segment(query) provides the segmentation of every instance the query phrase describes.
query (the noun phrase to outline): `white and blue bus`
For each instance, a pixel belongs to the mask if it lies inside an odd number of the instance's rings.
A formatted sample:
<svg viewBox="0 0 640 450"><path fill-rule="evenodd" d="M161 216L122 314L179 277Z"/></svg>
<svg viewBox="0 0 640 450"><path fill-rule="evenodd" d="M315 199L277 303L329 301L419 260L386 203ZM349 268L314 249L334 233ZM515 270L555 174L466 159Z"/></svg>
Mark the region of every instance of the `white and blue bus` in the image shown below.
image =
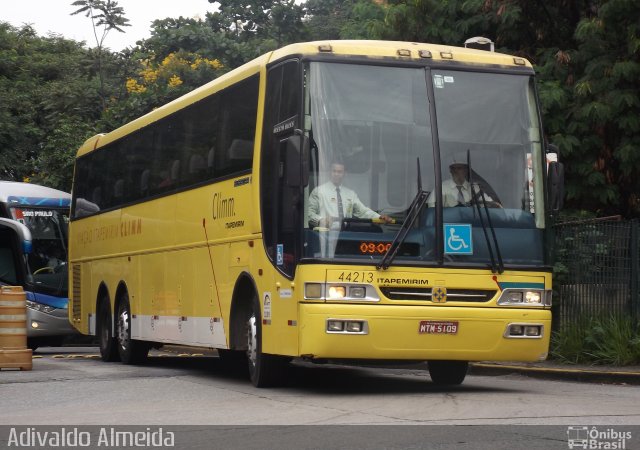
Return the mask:
<svg viewBox="0 0 640 450"><path fill-rule="evenodd" d="M28 345L33 349L43 346L56 346L61 344L65 336L74 333L68 319L68 254L67 250L70 197L68 193L47 187L21 182L0 181L0 285L23 286L27 296L27 331Z"/></svg>

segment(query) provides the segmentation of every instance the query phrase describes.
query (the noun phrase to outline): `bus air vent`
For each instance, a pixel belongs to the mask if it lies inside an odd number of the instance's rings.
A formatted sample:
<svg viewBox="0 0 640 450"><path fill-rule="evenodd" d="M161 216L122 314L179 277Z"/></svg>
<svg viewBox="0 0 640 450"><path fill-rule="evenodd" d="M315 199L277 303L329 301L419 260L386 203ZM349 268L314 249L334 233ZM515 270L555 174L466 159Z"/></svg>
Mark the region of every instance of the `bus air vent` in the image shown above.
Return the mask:
<svg viewBox="0 0 640 450"><path fill-rule="evenodd" d="M81 317L81 264L72 264L73 285L73 289L72 293L73 297L72 308L73 319L79 321Z"/></svg>
<svg viewBox="0 0 640 450"><path fill-rule="evenodd" d="M380 287L382 292L389 300L407 300L432 301L432 288L394 287ZM495 296L496 290L460 289L447 289L446 298L447 302L488 302Z"/></svg>

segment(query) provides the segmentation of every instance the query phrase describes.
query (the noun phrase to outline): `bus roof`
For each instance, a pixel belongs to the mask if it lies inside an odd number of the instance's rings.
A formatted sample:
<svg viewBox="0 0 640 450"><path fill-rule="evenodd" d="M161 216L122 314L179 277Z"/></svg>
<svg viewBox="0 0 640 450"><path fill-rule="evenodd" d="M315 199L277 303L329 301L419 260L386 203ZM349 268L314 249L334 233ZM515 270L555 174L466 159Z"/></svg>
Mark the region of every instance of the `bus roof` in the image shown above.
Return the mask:
<svg viewBox="0 0 640 450"><path fill-rule="evenodd" d="M269 63L291 56L338 56L371 58L372 60L421 61L430 60L453 64L463 64L479 66L494 66L532 69L530 62L523 58L499 53L469 48L413 42L360 40L332 40L291 44L277 50L265 54L223 75L171 102L164 105L141 117L132 121L109 133L96 135L88 139L77 152L78 157L90 152L97 148L119 139L160 119L256 73Z"/></svg>
<svg viewBox="0 0 640 450"><path fill-rule="evenodd" d="M333 41L321 41L292 44L272 52L270 60L274 61L292 54L306 55L321 54L329 55L360 56L375 58L393 58L399 60L423 60L428 59L438 61L485 65L496 65L508 67L533 67L526 59L510 55L469 48L413 42L361 40L337 40Z"/></svg>
<svg viewBox="0 0 640 450"><path fill-rule="evenodd" d="M61 206L68 207L71 195L63 191L39 185L29 183L6 181L0 181L0 202L20 205L25 206ZM61 199L65 201L60 202Z"/></svg>

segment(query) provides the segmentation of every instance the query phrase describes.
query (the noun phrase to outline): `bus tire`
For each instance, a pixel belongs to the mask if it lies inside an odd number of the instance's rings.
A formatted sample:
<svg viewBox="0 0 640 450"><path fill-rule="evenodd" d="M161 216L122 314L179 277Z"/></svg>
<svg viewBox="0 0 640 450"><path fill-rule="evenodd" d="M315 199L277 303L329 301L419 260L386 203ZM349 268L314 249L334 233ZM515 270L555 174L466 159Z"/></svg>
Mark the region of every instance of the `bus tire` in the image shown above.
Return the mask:
<svg viewBox="0 0 640 450"><path fill-rule="evenodd" d="M40 344L37 338L27 338L27 347L33 351L40 347Z"/></svg>
<svg viewBox="0 0 640 450"><path fill-rule="evenodd" d="M218 356L224 366L229 369L232 373L245 376L248 374L247 352L239 350L221 349L217 349Z"/></svg>
<svg viewBox="0 0 640 450"><path fill-rule="evenodd" d="M428 369L433 383L437 385L460 385L464 380L466 376L468 368L468 361L453 361L435 360L433 361L428 361Z"/></svg>
<svg viewBox="0 0 640 450"><path fill-rule="evenodd" d="M112 317L110 307L110 303L107 297L103 295L98 306L97 329L101 359L106 362L113 362L119 360L119 355L117 351L115 339L113 336Z"/></svg>
<svg viewBox="0 0 640 450"><path fill-rule="evenodd" d="M148 343L143 341L135 340L131 338L131 310L129 300L128 293L124 292L121 296L118 305L118 312L116 324L116 332L117 350L121 361L125 364L139 364L146 361L150 347Z"/></svg>
<svg viewBox="0 0 640 450"><path fill-rule="evenodd" d="M254 295L252 301L252 306L247 325L247 357L250 380L254 386L260 388L274 386L282 384L286 376L286 369L290 359L286 357L262 353L262 323L260 305L256 296Z"/></svg>

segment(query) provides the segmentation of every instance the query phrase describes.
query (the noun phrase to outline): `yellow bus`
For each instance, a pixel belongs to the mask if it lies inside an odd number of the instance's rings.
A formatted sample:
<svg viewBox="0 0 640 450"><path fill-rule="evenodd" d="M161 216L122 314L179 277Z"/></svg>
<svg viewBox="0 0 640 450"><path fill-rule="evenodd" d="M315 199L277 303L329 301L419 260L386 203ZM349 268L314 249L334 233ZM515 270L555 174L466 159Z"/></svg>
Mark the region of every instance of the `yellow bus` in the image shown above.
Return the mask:
<svg viewBox="0 0 640 450"><path fill-rule="evenodd" d="M532 65L524 59L483 50L407 42L335 41L294 44L266 54L114 131L91 138L78 150L74 176L70 230L70 321L81 333L98 336L103 361L141 362L153 345L174 344L217 349L223 360L246 360L250 379L258 387L286 382L287 366L292 359L426 361L434 384L459 384L464 380L469 361L491 360L537 361L547 357L551 319L551 273L547 227L549 212L558 207L562 166L554 162L547 167ZM458 204L450 205L453 172L462 172L459 190Z"/></svg>

